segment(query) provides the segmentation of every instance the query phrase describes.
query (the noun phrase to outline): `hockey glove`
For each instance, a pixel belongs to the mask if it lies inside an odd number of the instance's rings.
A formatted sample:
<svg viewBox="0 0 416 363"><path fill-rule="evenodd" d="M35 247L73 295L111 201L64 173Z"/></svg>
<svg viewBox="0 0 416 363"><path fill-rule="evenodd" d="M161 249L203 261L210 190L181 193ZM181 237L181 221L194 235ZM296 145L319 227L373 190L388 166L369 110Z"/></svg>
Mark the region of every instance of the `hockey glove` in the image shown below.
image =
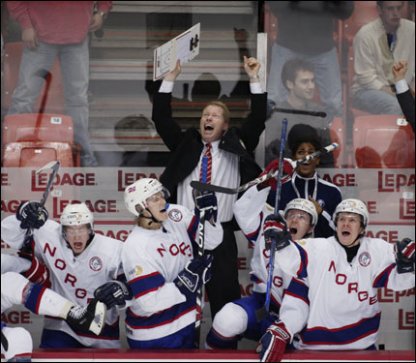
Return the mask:
<svg viewBox="0 0 416 363"><path fill-rule="evenodd" d="M43 226L46 222L48 218L48 211L38 202L33 202L28 201L26 202L22 202L18 208L16 213L16 217L20 222L20 228L25 229L33 228L34 229L38 229Z"/></svg>
<svg viewBox="0 0 416 363"><path fill-rule="evenodd" d="M92 332L96 335L100 335L105 325L106 310L106 306L101 302L94 298L88 305L84 307L78 306L73 306L69 312L67 318L65 319L70 327L76 332L88 333Z"/></svg>
<svg viewBox="0 0 416 363"><path fill-rule="evenodd" d="M202 284L206 284L211 278L211 274L210 270L213 258L212 254L205 254L201 257L198 257L188 262L186 266L178 275L174 281L179 290L187 297L194 297L198 289Z"/></svg>
<svg viewBox="0 0 416 363"><path fill-rule="evenodd" d="M261 178L264 175L269 174L270 178L261 183L257 185L257 189L260 190L264 189L270 186L274 192L276 189L276 179L275 174L278 168L278 159L275 159L268 164L265 169L260 175ZM281 178L282 182L283 183L290 180L292 174L294 169L290 161L292 160L284 158L283 161L283 174Z"/></svg>
<svg viewBox="0 0 416 363"><path fill-rule="evenodd" d="M18 252L19 257L25 258L26 259L30 261L34 258L34 254L35 244L33 237L33 235L32 234L26 242L26 238L24 242L24 243Z"/></svg>
<svg viewBox="0 0 416 363"><path fill-rule="evenodd" d="M34 283L42 285L46 287L50 288L51 284L49 278L50 274L48 268L41 262L40 262L36 256L33 256L31 260L31 265L29 269L24 272L20 273L30 281Z"/></svg>
<svg viewBox="0 0 416 363"><path fill-rule="evenodd" d="M215 224L217 220L217 199L215 193L207 191L201 193L195 190L194 194L195 206L195 215L200 216L202 211L204 211L204 216L206 221L210 221L212 225Z"/></svg>
<svg viewBox="0 0 416 363"><path fill-rule="evenodd" d="M282 249L290 244L291 236L287 228L286 221L285 223L284 219L279 215L270 214L272 215L267 216L264 222L264 226L263 230L265 241L265 246L267 250L271 249L272 240L275 240L275 245L276 251Z"/></svg>
<svg viewBox="0 0 416 363"><path fill-rule="evenodd" d="M287 344L290 340L290 335L287 330L283 322L273 322L269 327L261 338L258 345L256 350L260 355L260 362L280 362L283 356Z"/></svg>
<svg viewBox="0 0 416 363"><path fill-rule="evenodd" d="M115 280L110 282L105 283L97 288L94 292L94 298L104 303L108 309L109 309L115 306L124 307L126 304L125 300L131 300L133 296L131 289L128 285L120 281Z"/></svg>
<svg viewBox="0 0 416 363"><path fill-rule="evenodd" d="M411 272L415 272L415 242L408 238L405 238L395 244L395 251L397 270L399 274Z"/></svg>

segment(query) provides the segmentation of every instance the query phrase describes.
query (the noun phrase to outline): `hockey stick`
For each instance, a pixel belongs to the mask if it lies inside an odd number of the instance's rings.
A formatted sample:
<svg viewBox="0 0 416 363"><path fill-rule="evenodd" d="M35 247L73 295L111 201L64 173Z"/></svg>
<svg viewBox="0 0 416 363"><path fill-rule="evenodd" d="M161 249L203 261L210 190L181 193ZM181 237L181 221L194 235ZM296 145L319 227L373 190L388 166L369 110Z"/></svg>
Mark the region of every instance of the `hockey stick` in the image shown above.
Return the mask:
<svg viewBox="0 0 416 363"><path fill-rule="evenodd" d="M309 155L308 155L302 159L295 161L296 165L295 167L299 165L305 164L311 160L318 157L323 154L329 153L333 151L340 146L339 145L339 144L335 142L331 144Z"/></svg>
<svg viewBox="0 0 416 363"><path fill-rule="evenodd" d="M43 208L49 195L52 187L53 182L58 171L60 166L60 162L56 160L57 161L52 161L48 163L36 171L35 174L40 174L41 172L50 170L52 171L50 175L44 192L40 201L40 204ZM31 243L33 236L33 229L29 227L26 231L21 252L31 254Z"/></svg>
<svg viewBox="0 0 416 363"><path fill-rule="evenodd" d="M3 335L3 331L1 331L1 344L3 348L3 350L7 352L9 348L8 341L4 334Z"/></svg>
<svg viewBox="0 0 416 363"><path fill-rule="evenodd" d="M274 107L273 106L272 111L275 112L286 113L295 114L312 116L317 117L325 118L328 115L324 112L320 111L311 111L295 109L290 109Z"/></svg>
<svg viewBox="0 0 416 363"><path fill-rule="evenodd" d="M276 192L274 214L278 214L281 189L282 183L281 178L283 170L283 156L286 144L287 128L288 123L287 119L283 119L282 123L282 127L280 141L279 159L278 168L276 178L277 185L276 188ZM270 310L271 290L274 270L275 250L276 243L275 239L272 239L270 251L267 282L266 287L266 294L265 307L268 314Z"/></svg>
<svg viewBox="0 0 416 363"><path fill-rule="evenodd" d="M52 171L50 175L44 192L42 196L42 198L40 202L41 206L44 206L49 195L52 187L52 184L58 171L60 166L60 163L57 159L56 161L52 161L45 165L41 168L36 171L36 174L40 174L41 172L50 170Z"/></svg>
<svg viewBox="0 0 416 363"><path fill-rule="evenodd" d="M207 191L223 193L228 194L237 194L245 191L251 187L257 185L274 177L277 175L277 171L272 171L247 183L237 188L229 188L211 184L207 184L194 180L190 182L191 187L200 191ZM331 152L340 146L336 143L333 143L307 156L302 159L295 161L286 158L283 160L289 161L292 165L293 168L306 163L315 158L323 154Z"/></svg>
<svg viewBox="0 0 416 363"><path fill-rule="evenodd" d="M203 313L202 308L203 310L202 302L203 304L203 284L198 288L196 296L197 312L195 323L195 344L198 349L200 344L201 328L201 324ZM203 208L200 212L200 218L198 226L198 232L197 230L198 235L196 240L197 246L197 254L200 259L203 256L204 252L205 225L205 211Z"/></svg>
<svg viewBox="0 0 416 363"><path fill-rule="evenodd" d="M195 347L199 348L200 344L201 330L201 325L203 313L203 289L205 285L201 284L197 291L196 296L196 303L197 307L195 323L195 328L194 343ZM199 210L199 214L198 235L196 239L197 247L197 254L198 258L202 258L204 253L205 231L205 209L203 208ZM208 183L209 167L208 155L203 155L201 166L201 180ZM196 197L201 193L193 188L193 195L195 202L197 208Z"/></svg>

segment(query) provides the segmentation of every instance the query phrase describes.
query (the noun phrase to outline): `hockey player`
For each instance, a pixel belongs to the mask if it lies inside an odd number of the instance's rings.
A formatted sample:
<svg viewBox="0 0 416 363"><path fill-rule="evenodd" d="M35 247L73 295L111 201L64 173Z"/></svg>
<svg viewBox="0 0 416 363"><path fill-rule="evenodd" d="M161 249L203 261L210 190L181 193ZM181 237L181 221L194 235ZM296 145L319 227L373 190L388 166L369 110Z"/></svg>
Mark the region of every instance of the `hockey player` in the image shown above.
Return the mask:
<svg viewBox="0 0 416 363"><path fill-rule="evenodd" d="M26 202L19 207L15 216L10 216L4 219L1 224L1 238L13 248L19 250L22 246L24 237L27 228L33 228L33 248L35 257L44 263L50 272L51 288L60 295L79 305L86 305L93 297L94 289L106 282L116 279L121 272L121 256L122 242L117 240L94 233L93 224L93 216L85 203L67 205L62 212L60 219L60 224L52 220L48 220L48 211L37 202ZM120 348L118 320L118 312L115 308L107 311L106 324L99 336L71 329L65 321L46 317L40 347L45 348L74 348L79 347Z"/></svg>
<svg viewBox="0 0 416 363"><path fill-rule="evenodd" d="M104 325L105 315L106 309L104 304L95 299L91 301L87 307L82 307L75 304L42 285L32 283L20 274L30 268L30 261L16 256L1 254L1 267L2 271L1 280L1 314L14 305L23 305L34 313L64 319L73 329L99 335ZM9 327L2 323L2 337L1 352L7 361L13 360L18 361L30 361L33 346L32 339L29 332L25 329L21 327Z"/></svg>
<svg viewBox="0 0 416 363"><path fill-rule="evenodd" d="M325 239L307 239L296 245L292 242L278 240L276 260L290 259L297 262L299 278L294 278L288 288L282 303L279 320L271 324L260 341L259 348L261 361L276 362L281 360L287 343L292 342L296 349L325 350L352 350L375 349L380 322L381 312L377 299L377 289L385 287L397 291L414 288L415 242L408 239L393 244L381 239L364 237L369 218L367 207L360 199L345 199L337 206L333 217L336 227L336 236ZM281 233L281 226L274 224L277 216L270 216L268 222L270 227L265 230L265 235Z"/></svg>
<svg viewBox="0 0 416 363"><path fill-rule="evenodd" d="M205 253L202 257L194 257L195 235L199 222L199 211L204 208L206 221L205 226L205 250L211 250L221 243L223 235L221 224L216 222L217 207L215 194L209 193L195 197L195 214L183 206L167 203L168 191L157 179L143 178L125 188L125 201L127 209L137 217L137 222L126 241L122 254L123 266L133 297L126 315L127 340L130 348L193 348L196 316L196 290L209 280L209 270L212 259L210 255ZM99 300L114 299L111 282L98 289L95 295ZM105 296L108 290L110 296Z"/></svg>
<svg viewBox="0 0 416 363"><path fill-rule="evenodd" d="M273 212L274 208L266 203L270 188L265 188L261 185L250 189L234 204L234 214L240 227L250 242L254 243L254 250L252 259L250 276L253 283L253 294L225 305L214 318L213 325L206 338L206 344L208 348L221 349L236 349L238 341L243 337L258 341L267 328L278 315L284 290L289 284L291 277L286 275L276 264L271 293L271 303L270 312L274 318L270 321L270 315L258 321L256 314L264 308L266 287L268 273L269 251L270 247L263 234L263 223L265 218ZM317 222L318 217L314 204L309 200L298 198L288 203L283 214L287 224L292 240L298 240L312 235L314 226Z"/></svg>

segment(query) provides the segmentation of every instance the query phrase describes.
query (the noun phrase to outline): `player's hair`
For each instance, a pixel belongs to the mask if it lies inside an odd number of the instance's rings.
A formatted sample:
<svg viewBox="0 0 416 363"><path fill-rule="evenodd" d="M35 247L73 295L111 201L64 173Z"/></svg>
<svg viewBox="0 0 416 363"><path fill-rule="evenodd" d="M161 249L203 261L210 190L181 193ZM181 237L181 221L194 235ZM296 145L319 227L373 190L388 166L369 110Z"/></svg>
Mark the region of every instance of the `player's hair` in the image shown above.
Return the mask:
<svg viewBox="0 0 416 363"><path fill-rule="evenodd" d="M283 66L281 74L281 79L284 86L287 90L289 90L287 86L287 81L295 82L295 80L299 71L308 71L314 73L314 69L312 64L302 59L296 58L294 59L288 60Z"/></svg>
<svg viewBox="0 0 416 363"><path fill-rule="evenodd" d="M307 124L296 124L290 129L288 136L288 146L291 151L293 157L295 155L300 145L304 143L309 143L313 145L317 151L322 148L322 144L319 136L317 130L313 127Z"/></svg>
<svg viewBox="0 0 416 363"><path fill-rule="evenodd" d="M223 111L223 117L225 122L228 123L229 123L230 117L230 112L226 104L221 101L215 100L213 100L206 104L203 110L204 110L209 106L215 106L220 107Z"/></svg>

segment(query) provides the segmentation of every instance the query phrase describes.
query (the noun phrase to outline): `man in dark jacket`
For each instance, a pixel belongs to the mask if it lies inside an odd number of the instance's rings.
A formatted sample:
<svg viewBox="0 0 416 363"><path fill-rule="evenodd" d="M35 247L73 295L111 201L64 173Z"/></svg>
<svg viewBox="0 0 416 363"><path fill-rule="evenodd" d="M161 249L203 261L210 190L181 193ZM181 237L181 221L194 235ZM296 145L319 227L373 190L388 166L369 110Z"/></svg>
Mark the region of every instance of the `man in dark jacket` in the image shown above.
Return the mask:
<svg viewBox="0 0 416 363"><path fill-rule="evenodd" d="M254 160L253 155L261 134L265 127L267 95L261 89L258 75L260 64L257 59L244 57L244 68L250 80L251 100L251 112L239 128L229 126L229 111L226 105L219 101L212 101L203 109L199 129L191 128L183 131L179 125L172 117L171 101L173 85L181 70L179 60L175 69L166 75L158 92L154 94L152 118L159 134L171 152L171 158L161 177L161 181L177 199L177 202L193 210L194 204L190 182L195 179L229 188L235 188L257 177L261 170ZM232 209L238 195L218 193L218 217L224 227L224 240L214 251L214 261L212 267L212 278L206 287L211 307L212 318L226 303L240 298L237 263L238 252L234 232L233 213Z"/></svg>

